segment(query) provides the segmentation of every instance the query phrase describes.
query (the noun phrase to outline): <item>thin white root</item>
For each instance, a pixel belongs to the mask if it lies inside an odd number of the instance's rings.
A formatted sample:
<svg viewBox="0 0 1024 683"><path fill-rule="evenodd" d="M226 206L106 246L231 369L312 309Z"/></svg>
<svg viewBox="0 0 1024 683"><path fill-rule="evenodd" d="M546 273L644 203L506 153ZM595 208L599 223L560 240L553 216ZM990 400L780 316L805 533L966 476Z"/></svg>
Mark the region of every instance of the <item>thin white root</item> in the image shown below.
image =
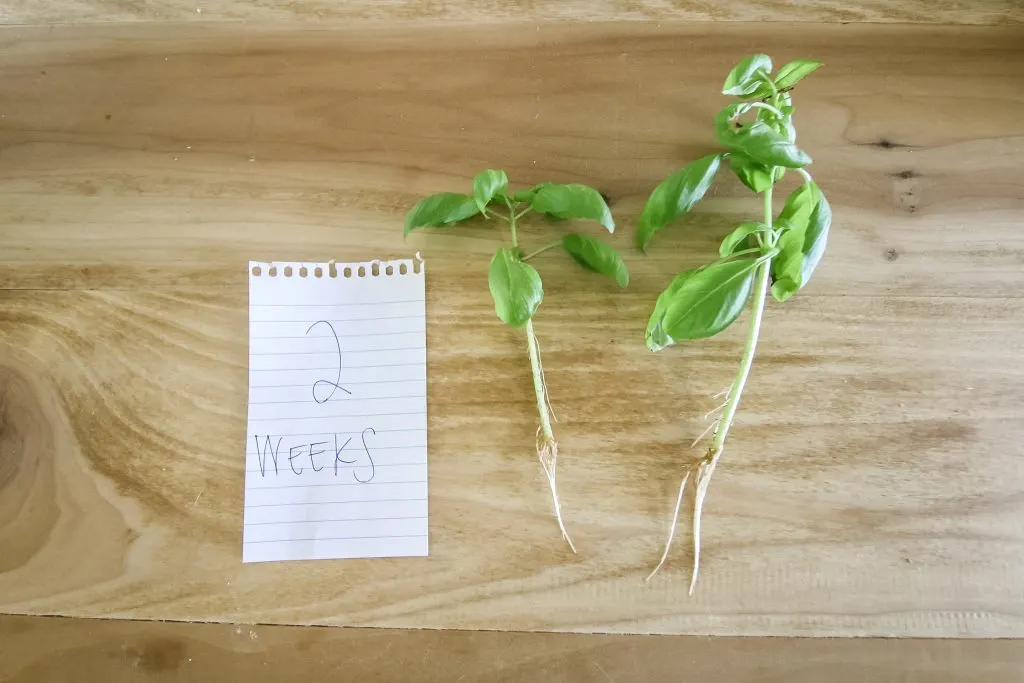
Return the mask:
<svg viewBox="0 0 1024 683"><path fill-rule="evenodd" d="M666 562L678 523L678 519L686 484L693 466L697 465L693 524L694 558L689 593L692 596L699 573L701 518L704 500L706 496L711 477L721 453L721 449L715 451L709 448L708 452L699 462L689 465L682 480L668 537L663 554L658 564L645 580L650 581ZM691 444L690 448L694 447L710 433L716 434L721 424L721 415L715 418ZM726 407L729 402L728 398L724 403L704 415L705 421ZM724 395L729 395L732 390L731 386L712 397L717 399Z"/></svg>
<svg viewBox="0 0 1024 683"><path fill-rule="evenodd" d="M557 522L563 537L573 552L577 553L575 546L568 533L563 521L557 489L556 480L556 471L558 448L557 443L552 439L547 439L542 442L538 441L537 450L538 456L547 477Z"/></svg>
<svg viewBox="0 0 1024 683"><path fill-rule="evenodd" d="M691 444L690 447L691 449L695 446L705 437L713 430L717 429L719 422L718 420L714 420Z"/></svg>
<svg viewBox="0 0 1024 683"><path fill-rule="evenodd" d="M677 526L679 514L686 486L690 473L690 468L688 467L681 481L674 513L664 551L659 562L652 572L646 577L645 582L650 581L661 568L667 559Z"/></svg>
<svg viewBox="0 0 1024 683"><path fill-rule="evenodd" d="M715 408L707 412L703 417L704 420L708 420L711 416L725 408L729 401L726 401L721 404Z"/></svg>
<svg viewBox="0 0 1024 683"><path fill-rule="evenodd" d="M703 459L698 467L695 489L695 495L693 525L694 558L690 585L688 593L692 596L699 575L700 553L700 547L701 519L704 500L706 496L711 477L722 452L722 450L707 454L711 457Z"/></svg>

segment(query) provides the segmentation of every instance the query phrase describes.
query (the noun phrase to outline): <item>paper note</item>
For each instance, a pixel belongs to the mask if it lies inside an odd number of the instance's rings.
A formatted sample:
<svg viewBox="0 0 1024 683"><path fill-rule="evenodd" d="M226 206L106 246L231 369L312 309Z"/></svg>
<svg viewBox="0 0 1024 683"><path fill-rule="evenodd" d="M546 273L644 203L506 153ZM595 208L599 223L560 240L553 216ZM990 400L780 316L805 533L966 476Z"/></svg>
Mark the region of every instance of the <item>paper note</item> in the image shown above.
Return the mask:
<svg viewBox="0 0 1024 683"><path fill-rule="evenodd" d="M427 555L427 433L424 266L419 260L357 263L249 263L249 389L242 562Z"/></svg>

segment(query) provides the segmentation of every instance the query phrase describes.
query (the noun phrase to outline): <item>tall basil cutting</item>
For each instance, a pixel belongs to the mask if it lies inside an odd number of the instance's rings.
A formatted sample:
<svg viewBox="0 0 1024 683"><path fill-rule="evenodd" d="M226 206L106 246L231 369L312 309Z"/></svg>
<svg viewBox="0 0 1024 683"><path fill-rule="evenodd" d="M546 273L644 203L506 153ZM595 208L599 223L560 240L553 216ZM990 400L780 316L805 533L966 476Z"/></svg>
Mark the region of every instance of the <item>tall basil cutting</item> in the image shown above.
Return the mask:
<svg viewBox="0 0 1024 683"><path fill-rule="evenodd" d="M740 181L763 199L763 218L741 223L721 241L717 261L678 274L658 297L644 334L648 348L657 351L681 341L712 337L731 325L749 303L749 327L738 370L712 423L693 445L710 433L712 440L703 456L685 467L664 552L648 580L664 565L672 543L687 482L695 468L693 527L694 554L690 590L691 594L699 573L701 512L711 477L721 456L751 369L768 294L783 303L809 281L825 250L831 219L830 205L806 169L812 160L796 143L791 92L795 85L821 65L817 61L799 60L788 63L773 76L770 57L760 54L748 57L735 66L724 81L723 94L738 98L716 115L716 137L726 151L700 158L662 182L650 195L639 221L638 244L645 251L655 233L687 212L703 197L722 166L727 164ZM797 172L802 183L789 195L779 213L774 216L773 191L788 170Z"/></svg>
<svg viewBox="0 0 1024 683"><path fill-rule="evenodd" d="M612 233L615 227L609 208L599 192L585 185L544 183L519 192L510 192L505 171L487 169L474 177L471 194L443 193L425 197L409 211L405 220L405 235L417 228L450 226L480 215L486 218L496 217L508 223L511 244L498 249L491 261L488 276L489 287L498 318L513 328L524 328L540 424L537 433L537 453L549 483L555 515L562 535L572 550L576 550L563 522L556 483L558 445L553 434L550 408L539 347L532 320L543 299L543 289L540 275L529 262L540 254L561 247L577 263L588 269L613 278L623 289L628 285L629 275L626 265L614 249L593 237L571 233L529 252L520 247L516 223L527 213L536 212L553 219L585 219L595 221Z"/></svg>

